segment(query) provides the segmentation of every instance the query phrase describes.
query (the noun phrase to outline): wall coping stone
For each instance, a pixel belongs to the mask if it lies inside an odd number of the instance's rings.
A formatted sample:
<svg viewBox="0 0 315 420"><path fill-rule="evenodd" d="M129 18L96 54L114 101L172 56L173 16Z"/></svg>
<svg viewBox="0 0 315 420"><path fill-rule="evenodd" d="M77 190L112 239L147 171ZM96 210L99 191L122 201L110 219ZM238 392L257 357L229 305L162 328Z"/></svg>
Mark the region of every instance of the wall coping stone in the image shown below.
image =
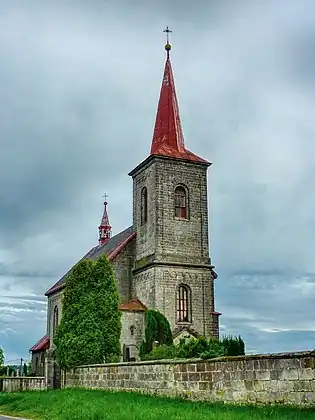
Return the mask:
<svg viewBox="0 0 315 420"><path fill-rule="evenodd" d="M202 362L213 363L217 362L236 361L244 360L265 359L286 359L311 357L315 357L315 350L311 350L309 351L291 352L277 353L244 355L240 356L224 356L215 358L207 359L194 358L190 359L166 359L152 360L133 362L125 362L111 363L99 364L81 365L74 367L76 368L110 367L117 366L129 366L150 365L171 364L169 365L179 364L198 363Z"/></svg>

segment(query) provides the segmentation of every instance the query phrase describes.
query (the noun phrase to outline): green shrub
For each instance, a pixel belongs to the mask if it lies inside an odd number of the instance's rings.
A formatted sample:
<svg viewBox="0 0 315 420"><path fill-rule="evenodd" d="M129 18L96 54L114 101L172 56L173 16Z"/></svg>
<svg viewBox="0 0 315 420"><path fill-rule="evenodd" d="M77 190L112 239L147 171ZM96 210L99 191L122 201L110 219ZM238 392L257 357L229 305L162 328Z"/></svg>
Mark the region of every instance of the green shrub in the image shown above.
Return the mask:
<svg viewBox="0 0 315 420"><path fill-rule="evenodd" d="M161 345L167 345L169 346L173 344L173 340L170 325L168 321L164 315L157 311L153 310L148 310L145 314L145 341L143 341L140 347L140 356L143 360L145 356L151 353L153 347L153 343L156 341Z"/></svg>
<svg viewBox="0 0 315 420"><path fill-rule="evenodd" d="M245 355L245 344L241 336L236 337L230 336L224 336L222 340L225 350L226 348L226 354L229 356Z"/></svg>
<svg viewBox="0 0 315 420"><path fill-rule="evenodd" d="M182 359L198 358L207 359L224 356L236 356L245 354L244 350L245 346L243 341L240 336L236 337L229 336L219 340L213 338L207 339L203 336L196 338L189 338L188 340L182 339L178 345L160 345L157 347L153 348L149 354L142 353L141 360L148 360L171 359L177 358Z"/></svg>
<svg viewBox="0 0 315 420"><path fill-rule="evenodd" d="M200 358L205 359L209 359L217 357L219 357L227 355L227 353L223 343L219 340L214 339L210 339L208 343L208 347L204 352L200 353Z"/></svg>
<svg viewBox="0 0 315 420"><path fill-rule="evenodd" d="M166 346L168 345L161 345L152 349L152 351L148 354L144 354L142 358L142 360L154 360L167 359L171 359L178 358L178 354L177 353L178 351L177 346L172 345Z"/></svg>

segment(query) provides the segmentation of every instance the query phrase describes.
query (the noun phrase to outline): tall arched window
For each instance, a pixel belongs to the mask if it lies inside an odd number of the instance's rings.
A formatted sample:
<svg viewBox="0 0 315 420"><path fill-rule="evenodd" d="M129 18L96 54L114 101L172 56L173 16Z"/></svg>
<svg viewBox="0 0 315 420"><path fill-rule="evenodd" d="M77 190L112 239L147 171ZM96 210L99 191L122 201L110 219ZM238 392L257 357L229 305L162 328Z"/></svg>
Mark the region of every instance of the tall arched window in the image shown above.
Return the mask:
<svg viewBox="0 0 315 420"><path fill-rule="evenodd" d="M141 191L141 225L145 224L147 221L147 203L148 199L147 188L145 187L143 187Z"/></svg>
<svg viewBox="0 0 315 420"><path fill-rule="evenodd" d="M176 304L177 314L177 322L191 322L191 316L190 299L191 301L190 294L190 290L188 286L184 285L180 285L177 290Z"/></svg>
<svg viewBox="0 0 315 420"><path fill-rule="evenodd" d="M188 217L187 204L187 194L186 189L182 186L177 186L175 189L175 217L180 218L186 219Z"/></svg>
<svg viewBox="0 0 315 420"><path fill-rule="evenodd" d="M55 335L56 330L58 326L58 309L57 304L54 308L53 315L53 335Z"/></svg>

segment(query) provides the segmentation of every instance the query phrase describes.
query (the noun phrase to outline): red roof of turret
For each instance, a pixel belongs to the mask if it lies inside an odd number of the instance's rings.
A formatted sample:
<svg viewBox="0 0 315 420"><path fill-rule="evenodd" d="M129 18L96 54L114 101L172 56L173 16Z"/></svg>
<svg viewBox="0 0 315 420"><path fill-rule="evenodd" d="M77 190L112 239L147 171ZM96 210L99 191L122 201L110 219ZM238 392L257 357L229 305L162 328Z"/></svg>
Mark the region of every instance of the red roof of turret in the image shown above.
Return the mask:
<svg viewBox="0 0 315 420"><path fill-rule="evenodd" d="M207 161L194 154L185 148L184 139L180 118L175 86L171 63L168 55L165 66L164 74L161 88L153 137L151 148L151 155L159 155L204 163L208 163Z"/></svg>

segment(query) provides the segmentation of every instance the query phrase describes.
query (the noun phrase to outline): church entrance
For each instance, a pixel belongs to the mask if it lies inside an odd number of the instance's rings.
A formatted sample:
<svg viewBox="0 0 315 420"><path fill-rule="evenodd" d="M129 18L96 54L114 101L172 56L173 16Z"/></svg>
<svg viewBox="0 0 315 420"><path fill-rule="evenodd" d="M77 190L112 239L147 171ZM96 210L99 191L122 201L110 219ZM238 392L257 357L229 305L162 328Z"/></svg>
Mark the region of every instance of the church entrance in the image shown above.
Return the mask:
<svg viewBox="0 0 315 420"><path fill-rule="evenodd" d="M126 362L131 362L136 361L135 357L132 357L131 352L131 347L136 347L133 345L128 345L124 344L123 349L123 361Z"/></svg>

